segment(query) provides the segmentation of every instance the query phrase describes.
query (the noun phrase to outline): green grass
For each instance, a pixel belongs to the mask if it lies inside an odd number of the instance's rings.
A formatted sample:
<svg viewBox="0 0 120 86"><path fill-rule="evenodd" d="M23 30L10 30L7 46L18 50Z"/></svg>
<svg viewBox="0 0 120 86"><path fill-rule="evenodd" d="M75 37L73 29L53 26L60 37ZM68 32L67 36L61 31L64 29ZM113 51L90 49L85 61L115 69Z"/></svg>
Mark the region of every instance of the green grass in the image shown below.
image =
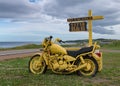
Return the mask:
<svg viewBox="0 0 120 86"><path fill-rule="evenodd" d="M120 84L120 53L103 53L103 70L96 75L97 76L93 78L89 77L81 77L76 75L76 73L74 73L70 75L59 75L55 74L50 70L49 70L44 74L40 75L36 75L29 73L28 68L28 62L30 58L29 57L25 58L20 58L14 59L3 61L0 62L0 86L119 86Z"/></svg>
<svg viewBox="0 0 120 86"><path fill-rule="evenodd" d="M31 49L38 48L42 47L42 45L32 44L29 44L25 45L12 48L14 49Z"/></svg>

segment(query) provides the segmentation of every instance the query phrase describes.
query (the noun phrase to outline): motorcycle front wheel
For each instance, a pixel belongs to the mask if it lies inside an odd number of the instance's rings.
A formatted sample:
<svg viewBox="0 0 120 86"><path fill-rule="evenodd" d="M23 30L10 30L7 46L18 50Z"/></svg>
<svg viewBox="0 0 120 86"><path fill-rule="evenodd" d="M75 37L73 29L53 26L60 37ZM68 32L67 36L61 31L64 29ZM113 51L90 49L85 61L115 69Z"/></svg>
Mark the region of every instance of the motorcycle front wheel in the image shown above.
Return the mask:
<svg viewBox="0 0 120 86"><path fill-rule="evenodd" d="M90 76L94 77L98 71L98 64L96 60L92 57L84 57L84 60L86 64L87 62L87 66L84 68L77 71L77 75L82 76L80 75L86 76Z"/></svg>
<svg viewBox="0 0 120 86"><path fill-rule="evenodd" d="M46 64L44 60L40 61L39 62L40 55L36 55L32 57L29 61L29 64L28 68L29 66L29 71L34 74L42 74L46 72L47 68Z"/></svg>

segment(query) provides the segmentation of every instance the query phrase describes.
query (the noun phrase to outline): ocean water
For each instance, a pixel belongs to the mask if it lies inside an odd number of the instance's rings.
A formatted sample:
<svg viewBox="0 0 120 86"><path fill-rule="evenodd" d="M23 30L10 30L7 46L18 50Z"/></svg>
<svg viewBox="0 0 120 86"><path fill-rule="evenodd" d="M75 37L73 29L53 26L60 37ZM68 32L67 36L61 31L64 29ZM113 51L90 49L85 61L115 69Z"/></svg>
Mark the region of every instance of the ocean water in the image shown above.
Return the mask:
<svg viewBox="0 0 120 86"><path fill-rule="evenodd" d="M0 48L10 48L14 47L19 46L30 44L40 44L42 42L0 42Z"/></svg>

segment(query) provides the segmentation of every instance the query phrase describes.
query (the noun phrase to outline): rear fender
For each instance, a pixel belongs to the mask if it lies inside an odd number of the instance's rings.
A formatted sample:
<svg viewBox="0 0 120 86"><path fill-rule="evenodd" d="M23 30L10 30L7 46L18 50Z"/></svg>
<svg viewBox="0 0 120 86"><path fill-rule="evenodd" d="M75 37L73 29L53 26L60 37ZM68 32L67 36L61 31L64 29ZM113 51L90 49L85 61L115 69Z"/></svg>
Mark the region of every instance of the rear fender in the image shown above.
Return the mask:
<svg viewBox="0 0 120 86"><path fill-rule="evenodd" d="M93 58L95 58L98 64L98 68L99 66L98 71L101 71L103 67L102 58L102 54L101 52L101 57L97 56L95 53L92 53Z"/></svg>

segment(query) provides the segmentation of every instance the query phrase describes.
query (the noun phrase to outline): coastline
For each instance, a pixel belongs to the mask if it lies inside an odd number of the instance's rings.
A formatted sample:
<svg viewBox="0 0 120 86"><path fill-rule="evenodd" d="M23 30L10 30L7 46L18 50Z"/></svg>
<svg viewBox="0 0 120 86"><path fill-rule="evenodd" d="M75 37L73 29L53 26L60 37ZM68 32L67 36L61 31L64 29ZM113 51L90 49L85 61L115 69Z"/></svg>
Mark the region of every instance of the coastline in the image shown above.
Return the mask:
<svg viewBox="0 0 120 86"><path fill-rule="evenodd" d="M21 46L32 44L36 44L37 45L41 44L41 42L0 42L0 48L11 48Z"/></svg>

